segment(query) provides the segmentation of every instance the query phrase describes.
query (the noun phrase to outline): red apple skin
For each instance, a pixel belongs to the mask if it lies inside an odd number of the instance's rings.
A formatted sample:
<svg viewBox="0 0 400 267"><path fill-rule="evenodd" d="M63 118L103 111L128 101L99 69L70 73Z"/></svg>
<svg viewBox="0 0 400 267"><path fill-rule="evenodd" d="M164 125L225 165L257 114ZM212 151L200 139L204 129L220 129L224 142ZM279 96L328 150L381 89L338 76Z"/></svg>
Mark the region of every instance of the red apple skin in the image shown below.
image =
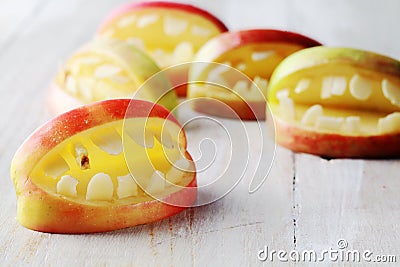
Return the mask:
<svg viewBox="0 0 400 267"><path fill-rule="evenodd" d="M177 96L182 98L186 97L187 93L187 85L183 85L179 86L175 88L175 93L176 91ZM182 77L187 77L187 72L186 74L182 74L179 79L181 82L184 78Z"/></svg>
<svg viewBox="0 0 400 267"><path fill-rule="evenodd" d="M216 17L210 13L204 10L189 4L178 3L159 1L148 1L144 2L130 3L129 4L122 6L115 10L107 17L99 28L98 32L101 32L106 25L116 18L120 16L135 10L146 8L159 8L172 9L184 11L192 14L196 14L201 16L212 22L218 29L222 32L228 31L228 29L223 22Z"/></svg>
<svg viewBox="0 0 400 267"><path fill-rule="evenodd" d="M213 61L221 55L226 52L247 44L249 44L279 42L296 44L307 48L315 46L321 46L322 44L317 41L303 35L294 32L266 29L252 29L248 30L244 30L232 32L225 32L207 42L196 56L196 60L202 60Z"/></svg>
<svg viewBox="0 0 400 267"><path fill-rule="evenodd" d="M178 121L172 116L170 112L161 106L142 100L114 99L94 103L62 114L48 122L33 133L22 145L14 156L11 167L11 176L16 190L18 206L17 218L21 225L37 231L56 233L89 233L109 231L160 220L177 213L189 206L195 201L197 194L197 185L195 173L189 185L181 190L165 197L164 200L169 203L179 203L180 207L168 205L156 200L132 205L110 206L86 205L69 201L61 197L49 194L32 182L30 173L37 163L47 152L66 139L83 131L102 124L118 120L124 119L125 115L130 118L137 117L157 117L170 120L179 125ZM186 137L182 130L180 138L182 147L186 148ZM129 105L129 114L125 113ZM187 152L187 157L191 159ZM26 216L27 212L31 216Z"/></svg>
<svg viewBox="0 0 400 267"><path fill-rule="evenodd" d="M276 142L281 145L290 149L295 152L300 152L312 154L328 158L368 158L372 159L387 158L400 158L400 133L369 136L353 136L328 133L321 133L300 128L280 119L275 116L274 118L276 135ZM273 121L271 117L270 124Z"/></svg>

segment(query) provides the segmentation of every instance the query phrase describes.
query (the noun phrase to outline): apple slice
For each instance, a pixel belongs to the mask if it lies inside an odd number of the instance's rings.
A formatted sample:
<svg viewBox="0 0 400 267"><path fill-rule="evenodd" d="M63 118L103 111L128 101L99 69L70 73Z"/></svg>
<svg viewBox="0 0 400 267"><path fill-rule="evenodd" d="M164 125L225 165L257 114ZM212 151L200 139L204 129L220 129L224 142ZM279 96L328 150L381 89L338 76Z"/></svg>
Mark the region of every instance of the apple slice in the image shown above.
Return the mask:
<svg viewBox="0 0 400 267"><path fill-rule="evenodd" d="M219 82L216 78L214 74L223 79L230 90L221 91L215 89L215 86L207 84L200 85L196 84L188 86L188 97L193 98L200 98L204 97L216 99L226 104L235 111L240 118L245 119L265 119L266 93L268 82L273 71L278 64L287 56L298 50L308 47L321 45L320 43L302 35L284 31L264 29L253 29L240 31L223 33L207 42L199 51L196 55L194 61L211 62L215 62L228 65L242 72L250 78L254 83L252 84L247 81L238 81L231 78L231 73L222 72L216 73L215 67L202 68L204 70L191 70L189 80L194 82L199 81ZM226 114L218 108L210 109L211 101L203 100L194 102L194 109L198 111L214 115L225 116ZM306 86L306 82L301 85ZM297 90L302 90L305 88L300 88Z"/></svg>
<svg viewBox="0 0 400 267"><path fill-rule="evenodd" d="M55 81L50 90L48 100L49 111L53 114L59 114L68 110L93 102L107 99L118 98L131 98L137 89L149 78L160 71L160 70L153 60L134 46L117 40L97 40L83 47L72 56L58 74ZM157 82L160 86L153 86L144 90L140 90L141 94L134 97L156 102L157 101L171 111L177 104L177 97L171 89L172 87L167 77L161 73L157 75Z"/></svg>
<svg viewBox="0 0 400 267"><path fill-rule="evenodd" d="M183 210L194 202L197 194L196 179L194 164L186 150L186 137L180 125L168 110L159 105L140 100L114 99L95 103L64 113L48 122L33 133L16 152L11 165L11 176L16 190L18 206L17 219L23 226L37 231L57 233L84 233L109 231L151 222L173 215ZM140 139L144 137L144 133L152 134L153 142L152 147L144 147ZM122 144L124 149L122 154L116 143ZM155 174L162 173L162 177L155 179ZM181 168L183 161L185 169Z"/></svg>
<svg viewBox="0 0 400 267"><path fill-rule="evenodd" d="M275 70L269 83L268 102L275 120L276 136L276 141L280 144L289 148L296 152L304 152L334 158L376 158L399 157L400 153L400 62L392 58L366 51L348 48L314 47L297 52L286 58ZM284 98L292 100L295 115L288 119L287 110L281 108Z"/></svg>
<svg viewBox="0 0 400 267"><path fill-rule="evenodd" d="M105 19L98 32L101 37L119 39L138 46L152 56L157 63L161 68L165 68L178 64L192 61L195 53L199 50L201 46L211 38L223 32L227 31L227 27L216 17L204 10L188 4L155 1L153 2L146 2L132 3L121 7L113 12ZM187 82L187 69L175 69L180 71L169 73L173 85L177 85ZM179 96L186 96L186 86L179 86L177 92Z"/></svg>

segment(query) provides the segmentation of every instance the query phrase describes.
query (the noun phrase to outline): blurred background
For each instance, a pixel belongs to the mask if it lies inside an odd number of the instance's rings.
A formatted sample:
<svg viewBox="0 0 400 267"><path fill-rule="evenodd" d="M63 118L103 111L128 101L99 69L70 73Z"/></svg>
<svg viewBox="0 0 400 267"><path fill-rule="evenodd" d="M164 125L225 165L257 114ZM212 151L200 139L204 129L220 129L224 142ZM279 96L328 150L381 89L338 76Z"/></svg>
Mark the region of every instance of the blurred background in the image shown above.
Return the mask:
<svg viewBox="0 0 400 267"><path fill-rule="evenodd" d="M192 3L208 10L220 17L231 29L262 27L284 29L295 31L311 36L327 45L356 47L375 51L395 57L400 57L400 32L398 28L400 24L400 1L396 0L301 0L252 0L248 1L238 0L197 0L185 1L177 0L177 2ZM32 52L36 51L35 42L48 38L48 45L56 45L68 49L72 42L78 43L90 38L96 29L95 25L113 8L130 1L118 0L52 0L0 0L0 42L2 50L13 43L17 37L25 40L25 49L32 47ZM64 20L70 20L69 25L65 25ZM46 44L41 43L42 48L46 48ZM85 9L81 10L84 4Z"/></svg>

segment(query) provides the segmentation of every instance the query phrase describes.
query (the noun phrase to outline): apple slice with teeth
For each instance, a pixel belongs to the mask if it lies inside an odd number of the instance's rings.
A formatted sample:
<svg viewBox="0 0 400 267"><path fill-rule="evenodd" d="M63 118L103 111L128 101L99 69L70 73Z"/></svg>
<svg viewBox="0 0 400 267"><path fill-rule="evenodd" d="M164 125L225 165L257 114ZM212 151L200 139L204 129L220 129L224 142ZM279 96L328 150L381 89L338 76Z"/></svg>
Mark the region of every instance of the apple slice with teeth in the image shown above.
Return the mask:
<svg viewBox="0 0 400 267"><path fill-rule="evenodd" d="M132 3L121 7L110 14L101 26L98 33L102 37L119 39L138 46L152 56L157 63L161 68L165 68L178 64L192 61L194 55L203 44L211 38L223 32L227 31L227 27L218 19L214 16L206 11L191 5L180 3L175 3L159 1L147 2ZM179 85L187 82L187 69L182 68L177 71L170 71L169 75L173 85ZM179 86L177 92L179 96L186 96L186 86Z"/></svg>
<svg viewBox="0 0 400 267"><path fill-rule="evenodd" d="M287 58L277 67L272 76L269 84L268 101L275 121L276 135L276 142L297 152L304 152L332 158L344 157L357 158L377 158L400 157L400 62L392 58L366 51L348 48L314 47L297 52Z"/></svg>
<svg viewBox="0 0 400 267"><path fill-rule="evenodd" d="M218 90L214 85L206 84L201 85L195 84L188 86L188 97L193 98L209 98L216 99L228 105L242 119L265 119L266 91L270 77L275 67L287 56L298 50L309 47L322 45L320 43L302 35L285 31L262 29L254 29L224 33L208 41L199 51L196 55L195 61L210 62L215 62L227 65L240 71L249 77L253 84L247 80L236 80L229 77L231 74L228 68L219 70L213 67L205 68L201 71L191 71L189 80L194 82L199 80L200 77L211 83L223 83L232 90ZM218 102L206 100L194 101L194 109L198 111L214 115L226 116L222 109L216 107L210 108Z"/></svg>
<svg viewBox="0 0 400 267"><path fill-rule="evenodd" d="M182 128L169 111L159 105L140 100L114 99L95 103L64 113L48 122L33 133L16 152L11 165L11 176L16 190L18 206L17 219L25 227L39 231L57 233L84 233L108 231L156 221L177 213L190 206L195 201L197 193L195 169L190 156L186 150L186 139ZM142 142L145 133L151 142Z"/></svg>
<svg viewBox="0 0 400 267"><path fill-rule="evenodd" d="M52 114L59 114L66 111L92 102L115 98L131 98L135 92L147 79L160 71L159 67L155 64L153 60L134 46L117 40L97 40L88 44L75 53L67 62L57 75L55 82L50 89L48 100L48 105L49 109ZM167 77L161 73L152 81L159 85L140 90L141 94L135 97L159 103L171 111L177 104L177 98L174 92L169 89L172 87Z"/></svg>

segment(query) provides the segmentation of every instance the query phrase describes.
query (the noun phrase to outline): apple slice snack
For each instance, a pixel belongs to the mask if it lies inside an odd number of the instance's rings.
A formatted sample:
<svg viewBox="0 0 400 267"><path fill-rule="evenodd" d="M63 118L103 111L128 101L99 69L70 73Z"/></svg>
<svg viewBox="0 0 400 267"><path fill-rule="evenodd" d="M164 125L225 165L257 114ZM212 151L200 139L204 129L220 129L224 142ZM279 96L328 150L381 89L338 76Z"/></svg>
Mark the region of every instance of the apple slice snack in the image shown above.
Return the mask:
<svg viewBox="0 0 400 267"><path fill-rule="evenodd" d="M79 108L63 114L51 120L31 135L16 153L12 163L11 174L16 190L18 202L18 220L23 226L38 231L58 233L82 233L108 231L159 220L172 215L190 206L195 200L197 191L194 165L190 156L186 151L186 142L185 135L179 124L165 108L149 102L138 100L116 99L96 103Z"/></svg>
<svg viewBox="0 0 400 267"><path fill-rule="evenodd" d="M206 11L188 4L155 1L153 2L144 2L132 3L121 7L110 14L101 26L98 33L99 36L105 38L115 38L135 45L150 55L162 69L178 64L192 61L195 54L200 48L205 43L211 38L223 32L227 31L227 27L218 19L214 16ZM171 79L174 84L187 80L187 70L181 72L171 75ZM177 91L180 96L186 96L186 89L182 87Z"/></svg>
<svg viewBox="0 0 400 267"><path fill-rule="evenodd" d="M394 59L370 52L348 48L316 47L300 51L288 57L276 68L269 85L268 100L275 119L277 132L277 142L296 151L305 152L328 157L348 157L375 158L396 157L400 156L400 62Z"/></svg>
<svg viewBox="0 0 400 267"><path fill-rule="evenodd" d="M96 40L83 47L72 56L60 70L50 91L48 105L52 113L57 114L64 112L72 108L93 102L107 99L120 98L131 98L140 86L149 78L160 71L159 67L155 63L151 58L134 46L117 40ZM154 86L145 90L141 90L142 95L136 97L154 102L158 101L167 108L171 110L177 105L177 97L173 91L168 91L171 87L167 76L160 74L157 82L162 86ZM163 99L157 99L163 95Z"/></svg>
<svg viewBox="0 0 400 267"><path fill-rule="evenodd" d="M196 55L195 61L210 62L214 62L229 66L244 73L248 78L236 80L232 80L229 76L230 72L228 68L221 66L213 65L208 68L204 68L203 72L199 71L190 71L189 81L198 81L200 77L212 83L216 83L227 87L232 90L219 90L216 86L205 83L203 85L195 84L188 86L188 97L193 98L207 97L218 100L225 103L237 113L237 117L244 119L265 119L266 94L269 80L272 73L275 68L284 58L293 53L304 48L314 46L319 46L320 43L305 36L295 33L284 31L265 29L253 29L233 32L226 32L208 41L199 51ZM224 112L218 109L212 110L208 109L208 105L200 102L194 106L194 110L214 115L225 116Z"/></svg>

